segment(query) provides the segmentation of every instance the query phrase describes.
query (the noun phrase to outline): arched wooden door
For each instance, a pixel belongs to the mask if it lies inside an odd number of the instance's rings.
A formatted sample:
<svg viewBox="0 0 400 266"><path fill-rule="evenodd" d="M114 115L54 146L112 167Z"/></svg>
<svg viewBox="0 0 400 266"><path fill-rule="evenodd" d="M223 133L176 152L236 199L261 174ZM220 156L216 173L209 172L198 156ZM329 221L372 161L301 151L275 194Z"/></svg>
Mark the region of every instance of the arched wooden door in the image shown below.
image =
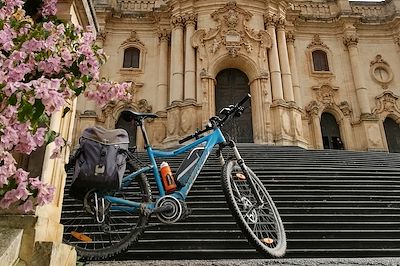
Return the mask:
<svg viewBox="0 0 400 266"><path fill-rule="evenodd" d="M384 122L384 126L386 138L388 146L389 152L396 152L396 153L400 152L400 126L394 120L390 118L386 118Z"/></svg>
<svg viewBox="0 0 400 266"><path fill-rule="evenodd" d="M119 128L124 129L126 130L129 136L129 147L132 147L136 145L136 126L131 122L130 121L132 114L131 113L127 111L122 111L119 117L119 118L116 123L115 128Z"/></svg>
<svg viewBox="0 0 400 266"><path fill-rule="evenodd" d="M332 114L328 113L323 113L321 117L321 127L323 142L324 149L344 149L344 146L341 138L339 126L335 118Z"/></svg>
<svg viewBox="0 0 400 266"><path fill-rule="evenodd" d="M250 90L248 82L249 82L248 77L242 71L235 69L225 69L218 74L216 78L217 82L215 93L215 98L216 114L219 114L219 112L222 108L238 102L248 94ZM253 143L252 115L250 101L245 104L249 106L244 112L241 117L233 119L224 125L223 129L222 129L226 137L232 139L236 142L241 143Z"/></svg>

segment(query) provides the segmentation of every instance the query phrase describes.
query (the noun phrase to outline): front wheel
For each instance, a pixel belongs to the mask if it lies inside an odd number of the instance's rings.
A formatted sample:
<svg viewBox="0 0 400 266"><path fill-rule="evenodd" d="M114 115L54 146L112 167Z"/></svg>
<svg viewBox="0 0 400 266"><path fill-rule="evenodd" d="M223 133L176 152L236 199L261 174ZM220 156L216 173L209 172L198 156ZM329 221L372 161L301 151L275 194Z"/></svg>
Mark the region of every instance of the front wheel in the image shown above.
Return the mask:
<svg viewBox="0 0 400 266"><path fill-rule="evenodd" d="M229 160L224 164L222 174L222 186L228 205L240 228L250 243L261 253L269 257L281 257L285 254L287 245L284 227L277 209L272 199L264 186L257 176L248 168L249 177L253 181L254 186L264 203L259 207L256 198L249 185L248 181L243 172L235 160Z"/></svg>

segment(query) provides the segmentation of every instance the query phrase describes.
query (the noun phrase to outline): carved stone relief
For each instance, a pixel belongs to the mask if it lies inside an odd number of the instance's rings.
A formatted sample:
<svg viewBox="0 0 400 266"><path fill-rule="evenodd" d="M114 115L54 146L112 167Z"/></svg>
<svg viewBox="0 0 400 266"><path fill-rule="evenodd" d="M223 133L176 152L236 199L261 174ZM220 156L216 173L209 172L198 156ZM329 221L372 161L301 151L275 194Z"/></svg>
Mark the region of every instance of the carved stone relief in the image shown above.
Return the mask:
<svg viewBox="0 0 400 266"><path fill-rule="evenodd" d="M236 57L240 53L251 55L255 57L260 57L265 61L267 58L267 49L271 47L272 43L270 35L264 30L260 30L257 32L253 29L249 28L246 23L252 17L251 13L237 6L236 2L231 1L224 6L210 15L216 21L218 25L216 28L204 29L198 29L192 37L192 45L194 48L198 48L198 53L202 64L202 68L206 70L208 69L209 60L219 54L227 53L232 57Z"/></svg>
<svg viewBox="0 0 400 266"><path fill-rule="evenodd" d="M319 35L320 34L314 34L313 39L309 45L307 47L308 49L319 48L323 48L329 50L328 46L322 41Z"/></svg>
<svg viewBox="0 0 400 266"><path fill-rule="evenodd" d="M380 54L376 55L375 59L370 62L370 74L373 80L377 83L381 85L383 89L387 89L389 84L393 79L393 73L388 63L384 60Z"/></svg>
<svg viewBox="0 0 400 266"><path fill-rule="evenodd" d="M317 100L323 104L326 105L331 105L335 104L336 101L335 100L337 96L336 95L336 91L339 89L336 87L334 87L328 84L324 84L320 86L315 86L311 88L315 91Z"/></svg>
<svg viewBox="0 0 400 266"><path fill-rule="evenodd" d="M120 113L124 110L132 110L138 112L152 112L152 106L148 104L147 100L142 99L137 102L132 100L127 100L121 101L117 103L116 102L112 102L105 106L101 111L99 116L97 117L97 121L104 123L105 126L109 128L114 128L115 124L119 117ZM149 123L153 120L148 120Z"/></svg>
<svg viewBox="0 0 400 266"><path fill-rule="evenodd" d="M400 117L400 108L398 104L398 99L399 101L400 96L395 95L392 91L386 91L380 95L376 97L376 106L373 110L372 113L376 114L389 113L394 114Z"/></svg>
<svg viewBox="0 0 400 266"><path fill-rule="evenodd" d="M144 48L145 46L139 39L137 36L137 32L133 30L130 34L130 35L121 45L121 47L131 46L132 45L136 45Z"/></svg>

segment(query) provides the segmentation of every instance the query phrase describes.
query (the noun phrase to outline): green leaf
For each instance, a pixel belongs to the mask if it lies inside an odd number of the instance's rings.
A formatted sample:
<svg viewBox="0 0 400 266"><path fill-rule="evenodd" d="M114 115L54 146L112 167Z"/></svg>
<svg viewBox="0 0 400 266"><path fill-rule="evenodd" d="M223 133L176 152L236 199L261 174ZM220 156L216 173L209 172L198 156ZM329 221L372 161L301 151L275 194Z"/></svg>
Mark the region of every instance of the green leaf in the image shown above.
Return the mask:
<svg viewBox="0 0 400 266"><path fill-rule="evenodd" d="M40 118L42 115L45 109L45 107L41 101L37 99L36 98L33 110L32 121L34 123L38 123Z"/></svg>
<svg viewBox="0 0 400 266"><path fill-rule="evenodd" d="M45 137L45 141L46 143L50 143L54 141L57 136L57 133L54 131L53 130L49 130L46 134Z"/></svg>
<svg viewBox="0 0 400 266"><path fill-rule="evenodd" d="M17 102L17 98L15 94L11 95L11 96L8 101L9 104L12 105L16 105Z"/></svg>
<svg viewBox="0 0 400 266"><path fill-rule="evenodd" d="M67 108L64 108L62 117L64 118L67 113L71 110L69 107L65 107Z"/></svg>
<svg viewBox="0 0 400 266"><path fill-rule="evenodd" d="M19 109L18 116L18 120L21 122L26 122L27 120L31 120L32 113L33 111L33 107L29 102L22 100L21 104L21 108Z"/></svg>

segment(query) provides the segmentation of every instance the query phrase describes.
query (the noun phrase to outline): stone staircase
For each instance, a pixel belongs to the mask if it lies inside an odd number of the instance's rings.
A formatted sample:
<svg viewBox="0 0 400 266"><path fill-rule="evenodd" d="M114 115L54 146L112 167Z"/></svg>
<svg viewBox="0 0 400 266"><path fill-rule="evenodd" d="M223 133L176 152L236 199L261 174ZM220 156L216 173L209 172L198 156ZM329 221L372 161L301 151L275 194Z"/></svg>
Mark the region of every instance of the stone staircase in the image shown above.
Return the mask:
<svg viewBox="0 0 400 266"><path fill-rule="evenodd" d="M238 146L246 162L264 183L278 207L287 232L288 246L286 258L333 257L380 257L399 256L400 250L400 154L391 154L380 152L361 152L326 150L316 151L290 147L278 147L250 144ZM152 218L149 227L139 241L125 252L119 255L113 260L144 259L195 259L230 258L261 258L254 248L249 245L236 225L227 206L220 184L220 174L221 170L216 157L212 155L194 185L187 201L188 205L192 210L192 214L185 220L172 225L164 225ZM182 158L167 159L173 170L177 169ZM138 156L144 161L144 154Z"/></svg>

